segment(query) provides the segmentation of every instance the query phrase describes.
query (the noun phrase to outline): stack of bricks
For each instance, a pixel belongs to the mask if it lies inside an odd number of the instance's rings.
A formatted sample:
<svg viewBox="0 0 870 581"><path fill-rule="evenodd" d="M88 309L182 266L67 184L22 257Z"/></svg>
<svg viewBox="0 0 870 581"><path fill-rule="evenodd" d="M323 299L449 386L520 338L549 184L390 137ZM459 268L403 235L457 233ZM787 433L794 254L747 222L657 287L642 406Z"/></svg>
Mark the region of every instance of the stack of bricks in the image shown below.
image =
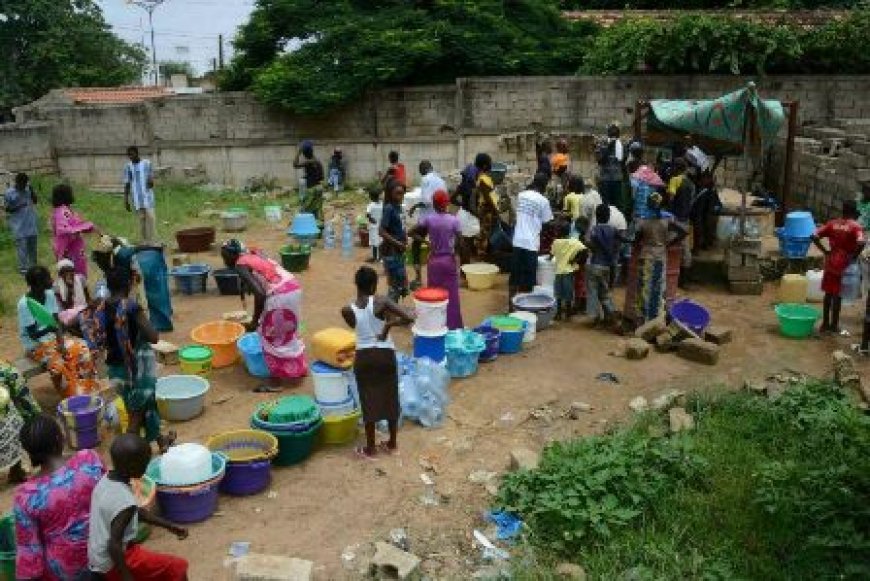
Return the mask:
<svg viewBox="0 0 870 581"><path fill-rule="evenodd" d="M762 250L761 240L757 238L738 238L731 241L725 252L725 272L731 293L741 295L760 295L763 290L763 286L760 265L760 258Z"/></svg>

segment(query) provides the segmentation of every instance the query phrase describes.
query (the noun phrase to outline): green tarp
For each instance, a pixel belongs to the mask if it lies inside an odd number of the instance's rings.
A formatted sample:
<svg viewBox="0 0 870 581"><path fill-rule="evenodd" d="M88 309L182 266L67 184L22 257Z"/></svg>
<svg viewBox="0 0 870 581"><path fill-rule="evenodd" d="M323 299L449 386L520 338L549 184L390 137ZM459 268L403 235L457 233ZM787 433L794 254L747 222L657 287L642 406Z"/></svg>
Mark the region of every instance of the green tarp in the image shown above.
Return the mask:
<svg viewBox="0 0 870 581"><path fill-rule="evenodd" d="M785 112L781 102L774 100L763 100L759 98L755 88L752 84L747 87L712 100L654 100L650 102L651 112L648 122L649 128L703 137L711 140L738 145L744 145L749 137L750 119L755 116L761 146L766 149L772 144L785 119Z"/></svg>

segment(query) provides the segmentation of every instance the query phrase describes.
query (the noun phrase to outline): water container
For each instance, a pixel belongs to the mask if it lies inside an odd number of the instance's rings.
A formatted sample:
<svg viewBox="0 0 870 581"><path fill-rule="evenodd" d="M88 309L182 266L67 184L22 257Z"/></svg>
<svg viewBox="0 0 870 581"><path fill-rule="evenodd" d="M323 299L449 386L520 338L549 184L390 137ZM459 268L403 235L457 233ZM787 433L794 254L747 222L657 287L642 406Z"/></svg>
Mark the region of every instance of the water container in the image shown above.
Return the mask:
<svg viewBox="0 0 870 581"><path fill-rule="evenodd" d="M420 330L415 326L413 329L413 349L415 358L427 358L437 363L443 362L446 356L445 345L445 340L447 332L446 327L441 333L431 333Z"/></svg>
<svg viewBox="0 0 870 581"><path fill-rule="evenodd" d="M861 299L861 269L857 262L852 262L847 268L843 275L841 291L841 296L844 303L851 304Z"/></svg>
<svg viewBox="0 0 870 581"><path fill-rule="evenodd" d="M205 446L191 443L185 443L170 448L162 457L160 461L160 467L161 481L168 485L181 486L197 484L209 479L212 474L212 457L210 452Z"/></svg>
<svg viewBox="0 0 870 581"><path fill-rule="evenodd" d="M542 257L538 258L537 277L537 284L544 287L553 288L555 280L555 261L551 260L547 257Z"/></svg>
<svg viewBox="0 0 870 581"><path fill-rule="evenodd" d="M95 294L98 299L106 299L110 298L111 294L108 290L106 280L102 279L98 280L95 286Z"/></svg>
<svg viewBox="0 0 870 581"><path fill-rule="evenodd" d="M353 232L349 220L345 216L342 226L342 257L348 259L352 258L353 252Z"/></svg>
<svg viewBox="0 0 870 581"><path fill-rule="evenodd" d="M815 225L813 217L810 212L800 211L790 212L786 215L784 225L784 233L786 237L797 238L807 238L813 235L815 231Z"/></svg>
<svg viewBox="0 0 870 581"><path fill-rule="evenodd" d="M799 274L787 274L782 277L778 292L778 303L802 303L807 300L808 288L808 281L806 276Z"/></svg>
<svg viewBox="0 0 870 581"><path fill-rule="evenodd" d="M824 294L821 288L821 284L823 276L823 271L819 270L810 270L806 272L807 284L807 301L812 302L823 302Z"/></svg>
<svg viewBox="0 0 870 581"><path fill-rule="evenodd" d="M446 328L448 299L448 294L446 290L438 288L426 287L415 291L414 296L416 316L416 328L424 333L433 334L442 334Z"/></svg>
<svg viewBox="0 0 870 581"><path fill-rule="evenodd" d="M516 311L511 314L511 316L527 322L528 324L523 340L524 343L529 343L535 341L538 318L538 315L532 312L520 311Z"/></svg>
<svg viewBox="0 0 870 581"><path fill-rule="evenodd" d="M335 403L344 402L351 394L351 392L348 380L348 376L343 369L333 367L319 361L312 364L310 368L314 382L314 390L315 396L319 403L331 404Z"/></svg>
<svg viewBox="0 0 870 581"><path fill-rule="evenodd" d="M325 224L323 237L324 239L324 248L329 249L335 248L336 238L335 229L331 221Z"/></svg>

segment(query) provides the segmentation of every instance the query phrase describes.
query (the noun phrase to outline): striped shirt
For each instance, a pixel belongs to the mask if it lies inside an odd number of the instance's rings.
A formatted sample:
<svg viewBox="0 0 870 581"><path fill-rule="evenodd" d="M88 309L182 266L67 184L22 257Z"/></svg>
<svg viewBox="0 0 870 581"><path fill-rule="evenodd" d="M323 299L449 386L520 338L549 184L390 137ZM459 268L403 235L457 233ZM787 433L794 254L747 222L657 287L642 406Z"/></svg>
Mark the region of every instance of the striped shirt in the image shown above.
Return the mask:
<svg viewBox="0 0 870 581"><path fill-rule="evenodd" d="M148 209L154 208L155 204L154 193L152 189L148 187L149 181L153 179L152 168L151 162L145 159L141 159L138 163L134 164L131 160L127 162L124 169L124 182L125 186L129 184L132 198L132 204L135 210Z"/></svg>

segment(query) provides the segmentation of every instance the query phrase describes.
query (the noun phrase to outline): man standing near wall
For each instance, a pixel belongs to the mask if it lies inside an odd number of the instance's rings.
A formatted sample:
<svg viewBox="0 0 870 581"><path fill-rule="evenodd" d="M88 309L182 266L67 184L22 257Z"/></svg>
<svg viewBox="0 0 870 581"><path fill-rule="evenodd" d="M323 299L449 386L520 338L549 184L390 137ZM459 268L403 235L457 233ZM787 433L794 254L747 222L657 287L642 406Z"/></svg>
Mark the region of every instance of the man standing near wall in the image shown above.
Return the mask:
<svg viewBox="0 0 870 581"><path fill-rule="evenodd" d="M30 267L37 265L37 236L38 232L36 207L37 197L29 183L29 177L24 173L18 173L15 177L14 186L5 191L4 200L4 206L7 216L7 223L16 245L19 272L24 275Z"/></svg>
<svg viewBox="0 0 870 581"><path fill-rule="evenodd" d="M440 190L447 191L447 186L445 182L434 170L432 164L429 160L422 160L419 165L419 172L421 176L421 201L409 209L409 216L413 217L415 213L419 211L418 222L433 211L433 201L434 193ZM415 279L411 284L411 290L415 290L422 285L422 262L421 258L422 248L422 241L414 240L411 247L412 251L412 259L415 272Z"/></svg>
<svg viewBox="0 0 870 581"><path fill-rule="evenodd" d="M124 168L125 205L128 211L135 211L139 217L141 242L144 244L156 242L156 226L155 199L153 189L153 172L150 160L141 159L137 146L132 146L126 151L129 159Z"/></svg>

